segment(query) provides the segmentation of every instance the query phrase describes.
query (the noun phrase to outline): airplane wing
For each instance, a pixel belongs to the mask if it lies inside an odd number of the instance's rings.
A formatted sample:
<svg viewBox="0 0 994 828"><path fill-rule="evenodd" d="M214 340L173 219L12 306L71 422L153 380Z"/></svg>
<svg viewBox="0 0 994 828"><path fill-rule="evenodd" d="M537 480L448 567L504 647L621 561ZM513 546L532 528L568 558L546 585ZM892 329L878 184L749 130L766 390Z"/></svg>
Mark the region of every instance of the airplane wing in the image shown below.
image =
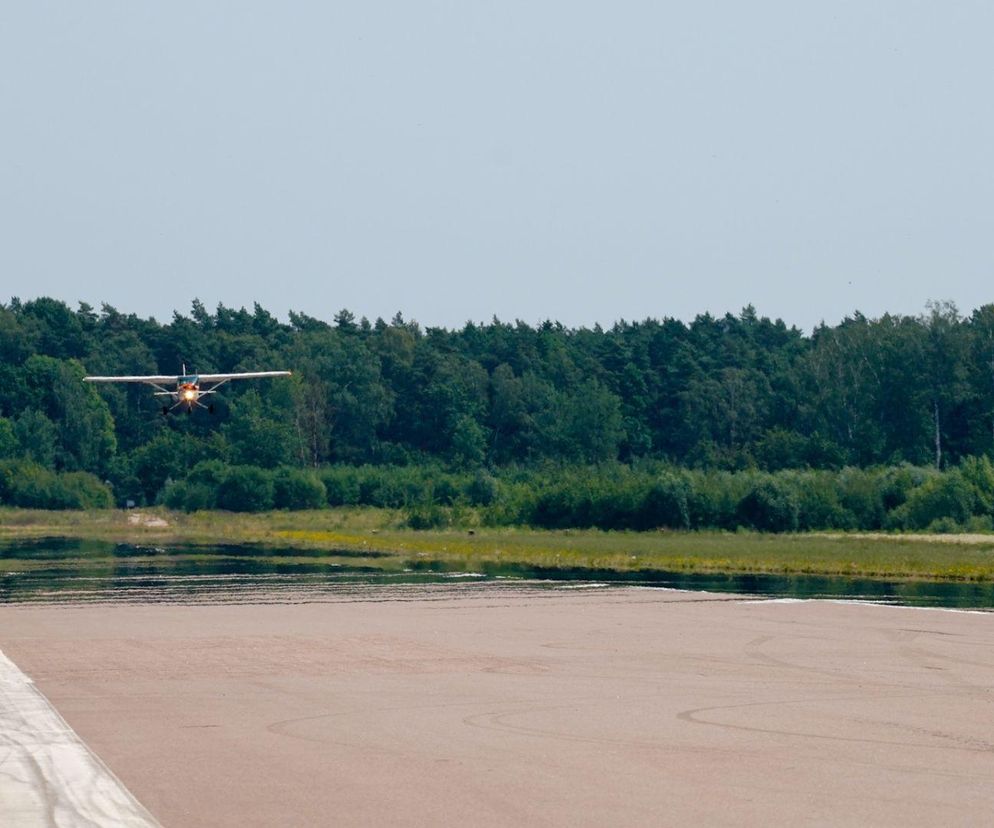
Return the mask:
<svg viewBox="0 0 994 828"><path fill-rule="evenodd" d="M160 385L177 383L180 378L176 375L165 376L163 375L148 375L144 376L87 376L83 378L83 382L110 383L142 383Z"/></svg>
<svg viewBox="0 0 994 828"><path fill-rule="evenodd" d="M198 374L197 376L200 382L219 382L240 379L250 379L283 376L290 376L292 372L288 371L263 371L261 372L229 373L227 374Z"/></svg>

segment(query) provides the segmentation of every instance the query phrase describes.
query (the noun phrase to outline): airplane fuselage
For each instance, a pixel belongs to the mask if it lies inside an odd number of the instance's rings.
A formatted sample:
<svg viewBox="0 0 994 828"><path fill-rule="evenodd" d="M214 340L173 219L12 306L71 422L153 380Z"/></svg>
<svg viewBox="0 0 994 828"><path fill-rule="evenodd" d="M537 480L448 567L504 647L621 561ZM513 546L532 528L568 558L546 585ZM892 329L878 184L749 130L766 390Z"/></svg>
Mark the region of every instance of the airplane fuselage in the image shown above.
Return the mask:
<svg viewBox="0 0 994 828"><path fill-rule="evenodd" d="M176 392L172 395L175 402L195 403L201 396L199 377L193 376L185 376L178 379Z"/></svg>

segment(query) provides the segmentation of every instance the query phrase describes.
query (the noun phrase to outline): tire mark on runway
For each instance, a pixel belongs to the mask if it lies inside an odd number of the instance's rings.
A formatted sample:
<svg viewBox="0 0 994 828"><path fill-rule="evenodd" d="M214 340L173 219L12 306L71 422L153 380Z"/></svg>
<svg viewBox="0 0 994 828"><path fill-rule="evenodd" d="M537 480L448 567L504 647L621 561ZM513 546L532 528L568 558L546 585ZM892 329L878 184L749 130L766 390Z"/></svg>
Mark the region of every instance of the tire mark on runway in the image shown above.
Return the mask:
<svg viewBox="0 0 994 828"><path fill-rule="evenodd" d="M784 636L764 635L747 642L743 649L743 653L754 660L769 666L797 671L805 675L824 676L849 684L865 687L900 689L914 689L916 685L880 679L869 675L860 675L837 669L831 669L800 664L771 655L763 649L767 644ZM816 641L822 642L826 639L816 638Z"/></svg>
<svg viewBox="0 0 994 828"><path fill-rule="evenodd" d="M991 693L989 681L970 681L947 667L938 667L928 661L939 661L947 664L968 667L980 667L990 671L994 670L994 664L947 654L924 648L916 644L921 635L932 633L927 630L902 629L894 631L883 631L897 645L896 651L917 668L937 671L937 677L948 685L976 693Z"/></svg>
<svg viewBox="0 0 994 828"><path fill-rule="evenodd" d="M683 743L677 745L671 741L615 738L562 731L511 723L511 718L536 714L544 714L576 708L581 703L601 700L597 698L583 700L569 704L528 706L512 710L482 712L464 717L461 723L470 727L547 740L655 751L677 748L682 752L743 754L743 750L688 745Z"/></svg>
<svg viewBox="0 0 994 828"><path fill-rule="evenodd" d="M594 744L607 744L630 745L635 744L623 741L535 728L512 724L507 721L511 717L552 712L567 709L573 705L555 705L553 706L534 706L508 711L488 711L467 716L462 719L462 724L470 727L501 732L506 732L546 739Z"/></svg>
<svg viewBox="0 0 994 828"><path fill-rule="evenodd" d="M741 709L830 702L863 701L866 696L836 697L824 699L793 699L702 707L682 711L675 715L677 719L698 725L715 727L730 730L849 743L873 744L941 750L965 751L979 753L994 753L994 746L985 742L982 747L961 744L951 745L937 745L924 743L863 737L851 737L804 731L715 721L704 718L704 714ZM876 697L876 700L887 699L920 698L921 694L913 696L898 696ZM933 733L936 738L955 738L945 734ZM948 694L935 694L937 699Z"/></svg>
<svg viewBox="0 0 994 828"><path fill-rule="evenodd" d="M910 724L893 721L887 721L871 719L853 719L857 723L872 726L890 727L911 734L928 736L934 738L946 739L951 741L992 752L994 752L994 743L984 739L958 734L951 733L933 728L922 727Z"/></svg>
<svg viewBox="0 0 994 828"><path fill-rule="evenodd" d="M916 654L922 657L927 658L935 659L955 664L972 667L980 667L989 670L994 671L994 663L975 660L946 654L918 647L909 647L902 648L909 654Z"/></svg>

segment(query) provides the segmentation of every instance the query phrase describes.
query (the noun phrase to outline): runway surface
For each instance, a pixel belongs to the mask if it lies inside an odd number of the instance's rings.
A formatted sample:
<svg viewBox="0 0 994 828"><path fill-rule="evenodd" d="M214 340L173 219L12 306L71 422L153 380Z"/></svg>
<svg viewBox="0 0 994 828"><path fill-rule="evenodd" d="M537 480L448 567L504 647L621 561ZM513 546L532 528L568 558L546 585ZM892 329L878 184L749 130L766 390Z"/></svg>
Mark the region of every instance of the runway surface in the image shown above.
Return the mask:
<svg viewBox="0 0 994 828"><path fill-rule="evenodd" d="M994 615L819 602L749 602L730 597L634 588L515 591L451 587L424 600L392 600L389 588L359 599L318 603L210 606L0 606L0 648L32 679L84 741L163 825L658 825L662 824L755 825L777 823L876 825L986 824L994 808Z"/></svg>

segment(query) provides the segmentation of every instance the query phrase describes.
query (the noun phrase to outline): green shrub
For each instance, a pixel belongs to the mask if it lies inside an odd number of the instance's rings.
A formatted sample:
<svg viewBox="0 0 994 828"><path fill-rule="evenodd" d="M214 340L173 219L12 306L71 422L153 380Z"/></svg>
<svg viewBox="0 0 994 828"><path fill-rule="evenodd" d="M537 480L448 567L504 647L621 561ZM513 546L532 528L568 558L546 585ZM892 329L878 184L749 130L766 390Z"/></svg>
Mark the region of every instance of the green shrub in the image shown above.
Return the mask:
<svg viewBox="0 0 994 828"><path fill-rule="evenodd" d="M485 507L482 516L483 523L488 526L533 525L534 521L535 489L526 482L501 482L496 499Z"/></svg>
<svg viewBox="0 0 994 828"><path fill-rule="evenodd" d="M283 467L276 471L273 477L273 500L275 508L295 510L320 508L327 504L327 494L325 486L315 474L296 469Z"/></svg>
<svg viewBox="0 0 994 828"><path fill-rule="evenodd" d="M66 501L71 504L66 508L81 509L103 509L112 508L114 504L111 489L94 475L86 472L71 472L58 475L59 481L66 494Z"/></svg>
<svg viewBox="0 0 994 828"><path fill-rule="evenodd" d="M359 476L355 468L343 466L335 466L321 470L321 480L325 487L327 504L332 506L355 505L359 504L361 491Z"/></svg>
<svg viewBox="0 0 994 828"><path fill-rule="evenodd" d="M8 419L0 417L0 459L14 458L18 455L20 446L15 432L13 423Z"/></svg>
<svg viewBox="0 0 994 828"><path fill-rule="evenodd" d="M853 527L867 530L880 529L884 524L887 511L885 496L888 490L884 487L884 481L880 474L853 467L847 467L838 474L838 484L840 504L852 517ZM904 499L903 489L891 485L889 502Z"/></svg>
<svg viewBox="0 0 994 828"><path fill-rule="evenodd" d="M470 504L476 506L489 506L499 497L500 486L496 478L488 472L480 470L475 474L466 487L466 496Z"/></svg>
<svg viewBox="0 0 994 828"><path fill-rule="evenodd" d="M425 472L417 467L383 467L363 466L357 469L360 490L358 504L386 508L399 508L416 504L430 504L432 500L432 485Z"/></svg>
<svg viewBox="0 0 994 828"><path fill-rule="evenodd" d="M797 500L799 509L798 528L804 530L850 529L855 527L856 520L852 512L845 508L840 500L839 494L838 475L830 472L814 471L803 471L799 472L783 472L782 480L789 485Z"/></svg>
<svg viewBox="0 0 994 828"><path fill-rule="evenodd" d="M0 460L0 504L12 504L11 495L14 480L22 463L15 460Z"/></svg>
<svg viewBox="0 0 994 828"><path fill-rule="evenodd" d="M431 502L442 505L452 505L462 497L462 488L458 483L457 479L452 475L439 473L433 476L427 481L428 485L423 491L430 492L429 497Z"/></svg>
<svg viewBox="0 0 994 828"><path fill-rule="evenodd" d="M96 509L112 508L113 496L109 487L95 476L86 472L56 473L30 461L8 461L0 464L0 500L18 507L57 510Z"/></svg>
<svg viewBox="0 0 994 828"><path fill-rule="evenodd" d="M613 530L638 529L641 521L648 515L644 512L649 480L631 477L624 477L620 479L610 478L592 487L591 509L587 521L584 525Z"/></svg>
<svg viewBox="0 0 994 828"><path fill-rule="evenodd" d="M973 488L956 469L941 475L932 476L920 486L911 491L906 502L893 511L890 516L890 525L894 528L917 530L926 529L936 521L945 518L958 525L966 524L973 514L976 499Z"/></svg>
<svg viewBox="0 0 994 828"><path fill-rule="evenodd" d="M735 474L727 472L716 472L706 473L696 472L690 478L690 492L688 496L688 504L692 527L697 528L712 528L734 530L738 524L738 505L748 492L753 484L753 476L748 474Z"/></svg>
<svg viewBox="0 0 994 828"><path fill-rule="evenodd" d="M185 495L182 507L184 511L189 512L208 510L216 508L217 502L217 489L214 488L204 483L194 482L187 482Z"/></svg>
<svg viewBox="0 0 994 828"><path fill-rule="evenodd" d="M193 512L215 508L217 504L217 489L205 483L195 481L170 481L163 491L160 500L167 508L189 512Z"/></svg>
<svg viewBox="0 0 994 828"><path fill-rule="evenodd" d="M954 534L962 531L963 527L950 517L941 517L932 521L927 528L927 532L938 534Z"/></svg>
<svg viewBox="0 0 994 828"><path fill-rule="evenodd" d="M205 485L216 490L227 476L231 468L228 464L218 460L206 460L196 463L186 477L187 482Z"/></svg>
<svg viewBox="0 0 994 828"><path fill-rule="evenodd" d="M530 522L534 525L546 528L564 528L578 525L578 516L584 509L579 502L582 496L568 486L556 485L539 492L535 497Z"/></svg>
<svg viewBox="0 0 994 828"><path fill-rule="evenodd" d="M160 493L159 502L167 508L174 510L183 510L188 486L187 481L173 481L169 480Z"/></svg>
<svg viewBox="0 0 994 828"><path fill-rule="evenodd" d="M673 474L664 474L653 481L645 492L632 528L643 529L663 527L677 529L690 529L689 486L685 480Z"/></svg>
<svg viewBox="0 0 994 828"><path fill-rule="evenodd" d="M935 469L907 465L886 468L875 475L882 497L884 510L889 513L896 509L905 503L913 490L922 485L928 480L939 474Z"/></svg>
<svg viewBox="0 0 994 828"><path fill-rule="evenodd" d="M232 466L228 471L218 490L218 506L229 511L244 512L264 511L273 508L274 487L271 474L262 469L252 466Z"/></svg>
<svg viewBox="0 0 994 828"><path fill-rule="evenodd" d="M994 510L994 464L987 456L980 457L964 457L958 467L958 471L966 482L972 487L976 501L975 508L978 514L991 515Z"/></svg>
<svg viewBox="0 0 994 828"><path fill-rule="evenodd" d="M763 531L776 532L796 531L799 523L799 505L796 496L784 482L773 478L767 478L759 481L740 501L737 508L737 516L740 524Z"/></svg>
<svg viewBox="0 0 994 828"><path fill-rule="evenodd" d="M451 522L451 515L449 509L436 505L420 505L407 510L406 525L410 528L417 530L439 529L449 526Z"/></svg>
<svg viewBox="0 0 994 828"><path fill-rule="evenodd" d="M9 495L10 502L14 505L26 508L48 509L57 510L79 508L69 500L68 493L59 483L57 474L30 461L20 465L10 484Z"/></svg>

